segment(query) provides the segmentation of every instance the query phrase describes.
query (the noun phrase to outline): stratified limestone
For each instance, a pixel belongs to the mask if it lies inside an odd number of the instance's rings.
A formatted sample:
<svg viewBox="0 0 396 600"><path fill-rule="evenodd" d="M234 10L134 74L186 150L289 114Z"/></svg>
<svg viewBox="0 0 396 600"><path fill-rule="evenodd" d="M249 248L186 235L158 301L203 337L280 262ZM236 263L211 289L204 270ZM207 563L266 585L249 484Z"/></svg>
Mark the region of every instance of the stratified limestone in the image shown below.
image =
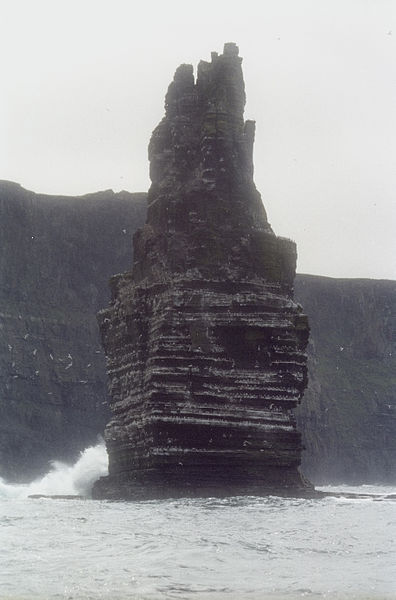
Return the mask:
<svg viewBox="0 0 396 600"><path fill-rule="evenodd" d="M95 444L107 421L105 362L100 343L95 313L108 302L107 281L112 273L127 268L128 232L143 224L146 201L145 194L114 193L109 190L79 197L53 196L33 193L12 182L0 181L0 477L15 482L30 481L47 473L52 460L74 462L88 445Z"/></svg>
<svg viewBox="0 0 396 600"><path fill-rule="evenodd" d="M109 476L98 481L93 489L96 498L145 498L167 496L256 493L302 489L307 486L298 470L301 457L301 438L296 429L293 412L306 386L306 356L304 352L308 337L307 318L292 298L296 258L295 243L274 235L253 180L254 121L243 121L245 96L241 65L236 44L225 44L223 55L212 54L212 62L200 62L195 82L192 65L180 65L165 97L166 115L153 133L149 148L151 184L146 225L134 235L134 271L112 278L112 305L100 314L100 326L107 359L113 417L106 429L106 442L109 454Z"/></svg>

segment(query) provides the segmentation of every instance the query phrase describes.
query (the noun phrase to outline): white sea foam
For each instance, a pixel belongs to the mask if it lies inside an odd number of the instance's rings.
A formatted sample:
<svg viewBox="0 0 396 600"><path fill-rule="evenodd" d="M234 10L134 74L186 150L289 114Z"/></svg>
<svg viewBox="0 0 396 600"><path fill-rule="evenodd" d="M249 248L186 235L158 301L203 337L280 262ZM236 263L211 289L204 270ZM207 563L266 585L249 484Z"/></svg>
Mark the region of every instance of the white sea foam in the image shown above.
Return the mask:
<svg viewBox="0 0 396 600"><path fill-rule="evenodd" d="M25 498L30 495L34 494L53 495L78 495L89 496L94 481L108 472L108 457L104 443L100 442L95 446L89 447L82 451L79 458L75 464L71 465L58 461L53 461L51 469L45 476L28 484L14 484L8 483L0 478L0 498Z"/></svg>
<svg viewBox="0 0 396 600"><path fill-rule="evenodd" d="M348 494L349 493L368 494L373 494L377 496L383 496L392 495L396 494L396 485L365 484L359 486L355 486L346 484L325 485L317 486L316 485L316 489L321 490L327 492L344 493Z"/></svg>

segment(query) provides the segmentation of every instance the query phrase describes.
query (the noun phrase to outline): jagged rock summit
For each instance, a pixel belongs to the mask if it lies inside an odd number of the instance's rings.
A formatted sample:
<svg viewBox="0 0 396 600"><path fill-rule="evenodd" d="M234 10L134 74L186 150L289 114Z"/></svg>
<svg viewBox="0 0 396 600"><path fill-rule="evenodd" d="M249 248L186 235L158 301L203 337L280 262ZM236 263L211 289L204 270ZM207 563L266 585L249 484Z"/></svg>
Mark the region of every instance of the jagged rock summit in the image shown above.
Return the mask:
<svg viewBox="0 0 396 600"><path fill-rule="evenodd" d="M296 259L296 244L273 234L253 178L254 121L244 121L245 90L237 45L228 42L222 55L213 52L211 62L200 61L195 82L192 65L180 65L165 97L166 115L154 131L149 146L151 186L148 195L147 224L135 234L133 272L115 276L111 281L112 297L110 307L99 314L100 326L108 364L112 417L105 434L109 458L109 476L96 482L93 492L95 498L148 498L176 496L265 493L290 490L304 490L308 485L298 471L301 458L301 441L292 411L300 400L306 386L306 346L309 332L307 318L292 298Z"/></svg>

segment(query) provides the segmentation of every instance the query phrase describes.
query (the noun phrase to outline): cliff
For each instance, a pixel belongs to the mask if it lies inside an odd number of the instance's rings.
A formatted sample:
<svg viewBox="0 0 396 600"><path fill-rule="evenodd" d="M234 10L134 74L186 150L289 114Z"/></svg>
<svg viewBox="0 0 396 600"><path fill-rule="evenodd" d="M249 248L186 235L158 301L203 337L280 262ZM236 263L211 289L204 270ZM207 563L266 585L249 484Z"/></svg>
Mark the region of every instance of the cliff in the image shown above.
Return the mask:
<svg viewBox="0 0 396 600"><path fill-rule="evenodd" d="M297 411L297 417L306 449L303 455L303 471L314 483L339 482L359 483L370 482L395 483L396 479L396 282L383 280L338 279L298 274L295 284L295 294L308 314L311 328L311 336L308 348L309 384L304 396L304 401Z"/></svg>
<svg viewBox="0 0 396 600"><path fill-rule="evenodd" d="M107 418L105 365L98 334L95 313L108 303L108 278L117 270L127 268L130 258L132 232L145 220L145 194L102 192L80 197L48 196L32 193L14 183L2 181L0 185L0 415L0 476L15 480L30 479L48 469L48 460L71 460L87 445L95 443L98 434L102 432Z"/></svg>
<svg viewBox="0 0 396 600"><path fill-rule="evenodd" d="M109 477L99 479L92 490L95 498L131 498L188 495L269 493L279 490L295 490L307 487L298 470L301 458L301 440L292 411L300 400L306 385L306 356L304 352L308 337L307 318L292 298L296 253L295 243L274 236L253 179L254 122L243 120L245 95L240 58L235 44L226 44L222 55L213 52L211 63L200 61L195 81L191 64L178 67L165 99L166 115L154 131L149 146L151 186L148 195L147 224L135 234L133 271L112 279L112 302L99 318L109 377L112 418L106 428L105 438L109 456Z"/></svg>
<svg viewBox="0 0 396 600"><path fill-rule="evenodd" d="M17 481L29 479L47 470L50 459L73 459L78 451L95 441L108 419L105 364L94 313L109 304L108 279L116 270L125 271L130 267L132 254L132 233L145 222L147 195L102 193L75 198L35 194L9 182L0 182L0 223L2 252L0 258L0 475ZM396 281L338 279L298 274L295 281L295 298L302 303L309 318L311 333L308 348L309 383L302 404L297 410L298 425L303 435L302 470L314 482L395 482L396 396L395 332ZM32 239L39 231L41 240L38 246ZM70 368L69 354L76 360Z"/></svg>

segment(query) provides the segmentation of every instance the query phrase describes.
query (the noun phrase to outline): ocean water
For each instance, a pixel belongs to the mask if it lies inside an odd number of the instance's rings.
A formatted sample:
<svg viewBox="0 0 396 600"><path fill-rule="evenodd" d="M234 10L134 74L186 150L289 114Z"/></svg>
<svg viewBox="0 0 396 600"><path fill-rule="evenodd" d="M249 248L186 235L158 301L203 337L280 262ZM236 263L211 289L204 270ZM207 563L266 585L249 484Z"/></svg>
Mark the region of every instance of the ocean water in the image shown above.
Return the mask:
<svg viewBox="0 0 396 600"><path fill-rule="evenodd" d="M185 599L208 600L261 600L328 599L387 600L396 598L396 502L389 500L330 498L321 500L245 497L126 502L94 501L90 499L74 500L28 499L28 494L88 494L93 481L107 470L107 457L102 444L85 451L77 463L71 466L55 463L50 473L36 483L20 486L0 482L0 599L10 599L175 600ZM396 488L369 486L354 488L344 486L336 490L385 494L396 493Z"/></svg>

